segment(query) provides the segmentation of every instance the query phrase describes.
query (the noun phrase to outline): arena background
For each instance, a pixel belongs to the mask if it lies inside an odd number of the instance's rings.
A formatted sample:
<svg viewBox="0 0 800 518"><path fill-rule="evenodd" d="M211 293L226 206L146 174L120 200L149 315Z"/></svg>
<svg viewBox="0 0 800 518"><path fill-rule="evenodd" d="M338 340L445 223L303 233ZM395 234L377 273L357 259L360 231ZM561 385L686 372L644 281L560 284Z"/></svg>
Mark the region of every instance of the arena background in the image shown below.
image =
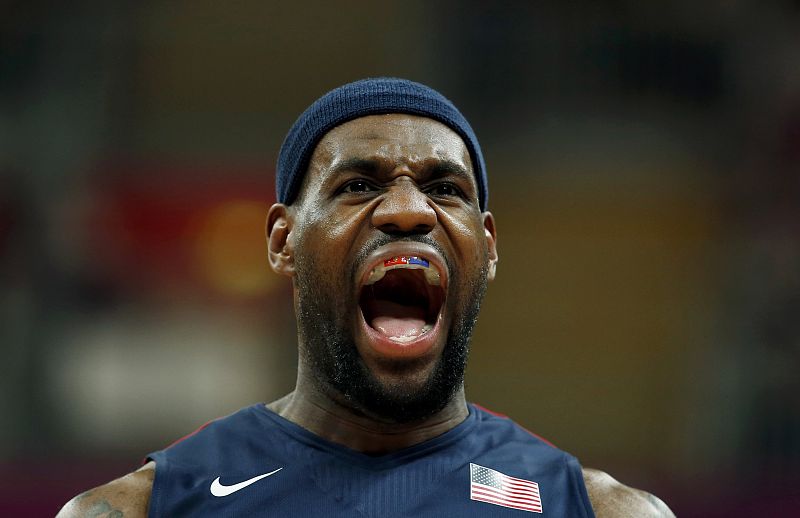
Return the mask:
<svg viewBox="0 0 800 518"><path fill-rule="evenodd" d="M365 76L398 75L427 83L452 98L472 122L485 150L499 235L499 278L490 288L475 337L467 381L469 399L508 415L594 466L663 497L680 516L787 516L800 514L800 127L800 5L795 1L674 1L657 8L648 2L522 2L446 1L277 3L253 1L15 3L0 3L0 326L0 515L51 516L71 495L137 467L141 457L211 419L256 401L268 401L290 390L294 377L295 345L289 283L268 271L262 225L273 194L274 163L281 140L298 113L328 88Z"/></svg>

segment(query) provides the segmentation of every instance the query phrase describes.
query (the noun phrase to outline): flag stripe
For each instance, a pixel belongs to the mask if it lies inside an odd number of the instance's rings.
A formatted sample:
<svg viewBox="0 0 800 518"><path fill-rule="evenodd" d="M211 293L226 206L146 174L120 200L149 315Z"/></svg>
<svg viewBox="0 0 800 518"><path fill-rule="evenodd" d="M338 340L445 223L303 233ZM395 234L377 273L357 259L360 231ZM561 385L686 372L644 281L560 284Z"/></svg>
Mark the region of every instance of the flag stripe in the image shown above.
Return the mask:
<svg viewBox="0 0 800 518"><path fill-rule="evenodd" d="M476 496L482 496L502 499L507 501L512 502L523 504L540 504L540 501L537 499L533 500L529 499L525 499L511 498L505 496L501 494L497 494L489 491L474 489L472 494Z"/></svg>
<svg viewBox="0 0 800 518"><path fill-rule="evenodd" d="M535 488L531 490L526 490L508 489L504 487L501 490L505 492L513 494L526 495L537 495L538 493L537 488ZM476 481L475 484L479 484ZM493 487L491 486L486 486L489 487Z"/></svg>
<svg viewBox="0 0 800 518"><path fill-rule="evenodd" d="M482 498L486 498L505 501L513 504L530 506L534 507L538 507L541 505L539 502L535 502L523 500L509 499L490 493L486 493L477 491L473 493L473 496Z"/></svg>
<svg viewBox="0 0 800 518"><path fill-rule="evenodd" d="M514 487L532 487L534 488L539 486L535 483L533 483L525 481L515 481L503 480L504 484Z"/></svg>
<svg viewBox="0 0 800 518"><path fill-rule="evenodd" d="M486 497L482 497L478 498L473 498L473 500L478 501L489 503L494 505L498 505L511 508L540 513L542 512L541 506L527 505L518 504L510 503L504 500L500 499L494 499Z"/></svg>
<svg viewBox="0 0 800 518"><path fill-rule="evenodd" d="M503 474L504 479L507 481L512 482L516 482L528 485L536 485L536 483L535 482L517 478L506 475Z"/></svg>
<svg viewBox="0 0 800 518"><path fill-rule="evenodd" d="M494 488L473 483L472 490L481 490L490 492L506 496L510 498L516 498L526 500L531 499L538 500L540 496L536 493L522 494L516 493L512 493L502 490L498 490Z"/></svg>

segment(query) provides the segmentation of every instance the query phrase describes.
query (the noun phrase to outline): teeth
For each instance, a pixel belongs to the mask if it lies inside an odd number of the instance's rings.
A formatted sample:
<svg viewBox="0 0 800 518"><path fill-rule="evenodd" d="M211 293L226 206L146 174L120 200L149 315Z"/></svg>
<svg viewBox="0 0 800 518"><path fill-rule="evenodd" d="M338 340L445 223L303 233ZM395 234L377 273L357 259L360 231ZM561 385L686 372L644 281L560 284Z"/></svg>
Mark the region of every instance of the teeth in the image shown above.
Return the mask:
<svg viewBox="0 0 800 518"><path fill-rule="evenodd" d="M439 273L434 269L430 268L423 271L428 284L437 286L441 284L441 279Z"/></svg>
<svg viewBox="0 0 800 518"><path fill-rule="evenodd" d="M417 339L419 337L417 336L410 336L402 335L400 336L394 336L390 337L391 340L400 343L408 343L413 341Z"/></svg>
<svg viewBox="0 0 800 518"><path fill-rule="evenodd" d="M427 283L433 285L441 285L441 279L437 270L431 267L429 262L426 259L414 256L399 256L384 261L382 265L377 266L370 272L365 285L371 285L381 280L385 275L387 271L395 269L418 269L423 270Z"/></svg>
<svg viewBox="0 0 800 518"><path fill-rule="evenodd" d="M433 324L425 324L421 329L419 335L407 335L393 336L389 338L395 342L402 343L407 343L416 340L421 336L428 332L433 328Z"/></svg>
<svg viewBox="0 0 800 518"><path fill-rule="evenodd" d="M373 268L365 284L368 285L372 285L380 280L384 277L386 273L386 269L380 266Z"/></svg>

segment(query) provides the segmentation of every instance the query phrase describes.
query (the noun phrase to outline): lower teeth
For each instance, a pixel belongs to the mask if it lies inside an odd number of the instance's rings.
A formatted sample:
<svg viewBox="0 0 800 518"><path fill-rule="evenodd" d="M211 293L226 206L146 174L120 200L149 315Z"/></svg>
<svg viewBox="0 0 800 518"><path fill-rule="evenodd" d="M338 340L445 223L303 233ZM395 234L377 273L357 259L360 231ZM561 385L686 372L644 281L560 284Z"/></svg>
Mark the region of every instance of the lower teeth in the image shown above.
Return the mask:
<svg viewBox="0 0 800 518"><path fill-rule="evenodd" d="M389 337L394 341L402 343L405 343L413 341L417 339L428 332L433 328L433 324L425 324L421 329L419 335L409 335L395 336Z"/></svg>

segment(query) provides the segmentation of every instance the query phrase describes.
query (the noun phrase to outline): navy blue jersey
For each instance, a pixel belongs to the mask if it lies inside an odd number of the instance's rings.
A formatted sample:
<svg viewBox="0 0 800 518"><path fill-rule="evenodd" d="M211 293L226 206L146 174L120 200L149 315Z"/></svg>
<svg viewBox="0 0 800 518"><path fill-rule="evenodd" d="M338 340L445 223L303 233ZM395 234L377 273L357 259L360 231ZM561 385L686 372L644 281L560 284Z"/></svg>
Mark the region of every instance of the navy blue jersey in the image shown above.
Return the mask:
<svg viewBox="0 0 800 518"><path fill-rule="evenodd" d="M150 517L209 516L341 517L354 518L423 517L511 517L538 516L590 518L594 516L585 487L580 466L576 459L523 429L509 419L469 404L469 416L459 425L440 436L414 446L383 455L368 455L328 441L271 412L264 404L257 404L212 422L169 447L148 456L157 463L149 513Z"/></svg>

